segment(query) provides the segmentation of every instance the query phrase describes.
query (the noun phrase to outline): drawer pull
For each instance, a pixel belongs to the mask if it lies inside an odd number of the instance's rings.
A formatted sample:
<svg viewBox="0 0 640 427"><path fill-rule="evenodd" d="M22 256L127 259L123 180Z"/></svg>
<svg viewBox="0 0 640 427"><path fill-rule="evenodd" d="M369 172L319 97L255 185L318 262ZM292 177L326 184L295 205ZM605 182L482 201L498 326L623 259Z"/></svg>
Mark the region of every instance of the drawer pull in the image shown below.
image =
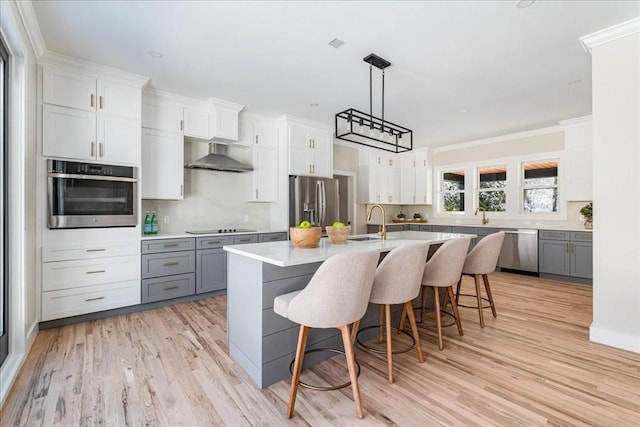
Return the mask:
<svg viewBox="0 0 640 427"><path fill-rule="evenodd" d="M219 241L208 241L207 244L210 245L220 244L223 242Z"/></svg>
<svg viewBox="0 0 640 427"><path fill-rule="evenodd" d="M279 240L279 237L275 237L275 236L273 237L269 237L269 240L274 240L272 241Z"/></svg>
<svg viewBox="0 0 640 427"><path fill-rule="evenodd" d="M170 263L165 263L162 265L166 266L170 266L179 265L179 262L168 262Z"/></svg>
<svg viewBox="0 0 640 427"><path fill-rule="evenodd" d="M165 244L162 246L167 248L170 247L176 247L180 244L176 243L166 243L168 244Z"/></svg>
<svg viewBox="0 0 640 427"><path fill-rule="evenodd" d="M173 286L169 286L162 289L166 291L177 289L180 287L176 285Z"/></svg>
<svg viewBox="0 0 640 427"><path fill-rule="evenodd" d="M86 274L93 274L104 273L107 271L105 270L96 270L94 271L87 271Z"/></svg>
<svg viewBox="0 0 640 427"><path fill-rule="evenodd" d="M100 249L87 249L86 252L102 252L107 250L103 248L102 248Z"/></svg>
<svg viewBox="0 0 640 427"><path fill-rule="evenodd" d="M547 236L552 237L564 237L563 235L555 233L547 233Z"/></svg>
<svg viewBox="0 0 640 427"><path fill-rule="evenodd" d="M251 239L240 239L239 242L251 242Z"/></svg>
<svg viewBox="0 0 640 427"><path fill-rule="evenodd" d="M106 298L103 296L99 297L91 298L84 300L87 302L101 300Z"/></svg>

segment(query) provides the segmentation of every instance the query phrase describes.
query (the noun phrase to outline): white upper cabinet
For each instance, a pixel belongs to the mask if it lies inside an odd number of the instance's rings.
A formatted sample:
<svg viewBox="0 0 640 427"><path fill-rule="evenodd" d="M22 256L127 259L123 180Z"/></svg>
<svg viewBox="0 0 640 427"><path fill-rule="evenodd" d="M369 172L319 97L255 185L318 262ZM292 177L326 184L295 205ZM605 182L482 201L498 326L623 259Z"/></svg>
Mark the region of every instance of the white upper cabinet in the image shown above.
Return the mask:
<svg viewBox="0 0 640 427"><path fill-rule="evenodd" d="M212 101L212 106L209 124L209 137L212 138L234 141L238 141L238 115L244 106L220 101Z"/></svg>
<svg viewBox="0 0 640 427"><path fill-rule="evenodd" d="M358 199L359 203L370 203L397 204L401 203L400 194L401 176L400 159L397 154L386 152L382 150L369 149L368 155L368 161L360 167Z"/></svg>
<svg viewBox="0 0 640 427"><path fill-rule="evenodd" d="M142 127L152 129L182 133L184 129L183 112L183 107L180 103L158 97L149 97L145 95L142 104Z"/></svg>
<svg viewBox="0 0 640 427"><path fill-rule="evenodd" d="M565 177L566 199L570 201L583 201L592 200L593 196L593 180L592 129L591 117L583 118L565 121L561 122L565 130L565 157L564 162L566 170Z"/></svg>
<svg viewBox="0 0 640 427"><path fill-rule="evenodd" d="M184 157L183 138L181 133L142 128L142 146L141 191L142 199L154 199L177 200L183 199L184 166Z"/></svg>
<svg viewBox="0 0 640 427"><path fill-rule="evenodd" d="M127 82L118 82L111 79L103 79L67 68L45 64L42 71L43 83L42 89L43 109L42 129L43 155L73 159L103 161L109 163L139 165L140 161L141 95L141 87Z"/></svg>
<svg viewBox="0 0 640 427"><path fill-rule="evenodd" d="M402 204L432 204L431 189L431 177L430 179L431 169L428 160L428 156L426 148L419 150L415 150L399 154L401 161L401 186L400 184L401 196L400 200Z"/></svg>
<svg viewBox="0 0 640 427"><path fill-rule="evenodd" d="M276 147L256 147L253 148L253 159L252 184L250 191L249 201L260 202L277 202L278 198L277 183L278 185L278 151Z"/></svg>
<svg viewBox="0 0 640 427"><path fill-rule="evenodd" d="M288 122L287 129L287 135L289 154L289 175L295 175L308 176L329 177L333 177L333 146L332 133L327 129L300 124L298 123Z"/></svg>
<svg viewBox="0 0 640 427"><path fill-rule="evenodd" d="M189 136L206 139L209 139L209 126L210 114L208 110L194 107L184 107L183 111L184 129L184 135Z"/></svg>

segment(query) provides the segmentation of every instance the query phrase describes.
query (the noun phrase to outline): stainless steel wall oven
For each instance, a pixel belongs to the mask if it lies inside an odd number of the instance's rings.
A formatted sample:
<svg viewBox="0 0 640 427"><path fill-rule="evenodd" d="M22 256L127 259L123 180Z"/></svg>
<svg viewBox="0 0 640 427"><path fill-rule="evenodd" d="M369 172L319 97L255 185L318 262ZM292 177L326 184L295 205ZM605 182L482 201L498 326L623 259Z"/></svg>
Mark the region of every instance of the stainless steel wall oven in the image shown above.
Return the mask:
<svg viewBox="0 0 640 427"><path fill-rule="evenodd" d="M71 162L48 159L47 163L48 173L47 193L48 201L48 227L52 229L65 228L125 227L136 226L138 217L137 212L137 201L138 181L135 167Z"/></svg>

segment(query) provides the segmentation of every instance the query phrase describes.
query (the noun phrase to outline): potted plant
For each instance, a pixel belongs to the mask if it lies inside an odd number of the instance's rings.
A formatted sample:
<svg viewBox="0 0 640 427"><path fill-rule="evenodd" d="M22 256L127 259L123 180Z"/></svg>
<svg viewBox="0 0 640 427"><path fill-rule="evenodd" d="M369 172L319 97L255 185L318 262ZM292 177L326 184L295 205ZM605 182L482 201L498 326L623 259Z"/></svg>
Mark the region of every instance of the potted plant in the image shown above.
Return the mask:
<svg viewBox="0 0 640 427"><path fill-rule="evenodd" d="M585 228L590 229L592 228L593 222L593 204L591 201L590 203L586 205L580 209L580 214L584 217L585 223Z"/></svg>
<svg viewBox="0 0 640 427"><path fill-rule="evenodd" d="M400 220L405 220L406 218L406 214L402 213L404 212L399 212L401 213L397 214L397 218Z"/></svg>

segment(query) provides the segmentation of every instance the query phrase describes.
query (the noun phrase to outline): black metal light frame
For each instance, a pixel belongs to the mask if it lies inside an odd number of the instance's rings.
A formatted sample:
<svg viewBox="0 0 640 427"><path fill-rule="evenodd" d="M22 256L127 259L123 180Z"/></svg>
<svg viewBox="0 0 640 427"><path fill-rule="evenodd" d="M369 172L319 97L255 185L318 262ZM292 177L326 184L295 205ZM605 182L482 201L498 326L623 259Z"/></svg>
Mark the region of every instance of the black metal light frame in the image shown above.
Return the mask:
<svg viewBox="0 0 640 427"><path fill-rule="evenodd" d="M384 115L384 71L391 63L373 53L362 59L370 65L370 110L368 114L352 108L340 112L335 115L335 132L336 138L362 145L395 153L405 152L413 150L412 135L412 130L385 120ZM382 70L382 117L378 118L372 114L372 70L373 66Z"/></svg>

